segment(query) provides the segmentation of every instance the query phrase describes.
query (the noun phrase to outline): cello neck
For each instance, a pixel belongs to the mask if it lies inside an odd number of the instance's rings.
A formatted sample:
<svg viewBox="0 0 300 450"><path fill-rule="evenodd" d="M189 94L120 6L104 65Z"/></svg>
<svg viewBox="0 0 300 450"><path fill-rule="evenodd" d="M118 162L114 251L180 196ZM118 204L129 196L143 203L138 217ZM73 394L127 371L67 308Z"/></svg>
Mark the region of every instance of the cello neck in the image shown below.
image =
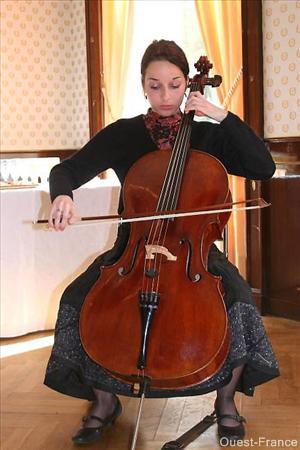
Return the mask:
<svg viewBox="0 0 300 450"><path fill-rule="evenodd" d="M184 170L186 160L190 146L190 140L192 124L194 113L192 112L187 114L183 114L180 126L174 145L164 181L160 194L157 207L157 211L162 211L170 209L176 209L179 194Z"/></svg>
<svg viewBox="0 0 300 450"><path fill-rule="evenodd" d="M156 211L175 210L177 206L178 199L188 152L190 148L190 141L192 128L192 124L195 112L191 110L188 114L183 114L179 130L175 141L170 160L157 205ZM199 74L195 75L191 81L190 86L190 92L199 91L203 94L205 85L216 87L221 84L222 80L221 76L216 75L212 78L208 77L209 70L213 67L206 56L201 56L195 65L195 67L199 72Z"/></svg>

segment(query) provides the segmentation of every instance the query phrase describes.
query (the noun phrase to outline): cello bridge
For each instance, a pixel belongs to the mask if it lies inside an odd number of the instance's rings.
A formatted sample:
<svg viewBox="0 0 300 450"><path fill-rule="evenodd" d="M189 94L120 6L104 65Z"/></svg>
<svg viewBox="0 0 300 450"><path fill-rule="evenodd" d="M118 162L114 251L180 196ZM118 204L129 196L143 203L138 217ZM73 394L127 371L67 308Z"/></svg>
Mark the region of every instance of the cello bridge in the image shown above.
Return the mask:
<svg viewBox="0 0 300 450"><path fill-rule="evenodd" d="M166 255L167 260L171 261L175 261L177 260L177 256L173 255L166 247L158 245L147 245L145 246L146 252L146 259L154 259L154 255L157 254L163 254L165 257Z"/></svg>

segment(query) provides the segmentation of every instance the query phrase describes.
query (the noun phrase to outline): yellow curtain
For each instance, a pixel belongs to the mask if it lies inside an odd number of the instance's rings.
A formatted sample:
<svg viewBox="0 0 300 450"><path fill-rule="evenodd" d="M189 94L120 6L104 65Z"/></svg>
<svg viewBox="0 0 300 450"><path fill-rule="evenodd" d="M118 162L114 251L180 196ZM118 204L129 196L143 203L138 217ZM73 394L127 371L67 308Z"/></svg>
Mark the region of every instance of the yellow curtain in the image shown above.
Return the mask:
<svg viewBox="0 0 300 450"><path fill-rule="evenodd" d="M103 52L102 92L104 96L105 106L105 125L106 125L120 118L122 111L124 95L124 91L131 44L133 25L133 12L134 2L126 0L102 0L102 18L103 30L102 34Z"/></svg>
<svg viewBox="0 0 300 450"><path fill-rule="evenodd" d="M241 118L243 118L242 62L242 38L241 15L241 0L195 0L196 9L202 35L209 60L214 64L214 73L222 75L223 81L218 91L220 102L227 108ZM229 224L229 258L239 269L244 276L246 272L246 243L245 214L241 212L232 214ZM230 177L231 190L233 197L233 202L245 199L244 179L237 177Z"/></svg>

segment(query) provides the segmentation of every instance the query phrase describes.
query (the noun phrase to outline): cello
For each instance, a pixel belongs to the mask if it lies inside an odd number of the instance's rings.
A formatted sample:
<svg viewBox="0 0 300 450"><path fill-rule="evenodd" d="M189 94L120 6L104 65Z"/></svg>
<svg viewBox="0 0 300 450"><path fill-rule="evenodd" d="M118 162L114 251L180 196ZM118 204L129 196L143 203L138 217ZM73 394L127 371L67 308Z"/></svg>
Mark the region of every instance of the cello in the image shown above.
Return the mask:
<svg viewBox="0 0 300 450"><path fill-rule="evenodd" d="M209 273L207 269L207 259L210 246L215 240L220 239L230 213L226 212L222 214L212 212L199 217L171 218L145 221L131 224L128 243L121 257L113 265L101 267L101 275L88 294L82 307L80 319L80 335L83 346L90 358L117 379L130 385L134 393L138 384L142 393L152 388L161 390L168 389L180 389L198 384L213 376L222 367L228 353L230 340L227 316L222 293L221 279ZM204 152L190 149L190 139L194 113L183 114L173 149L153 151L140 158L128 171L123 188L124 215L161 214L165 211L187 209L192 210L210 208L214 205L226 204L231 201L226 169L216 158ZM206 57L201 57L195 66L199 72L192 80L190 86L191 91L199 90L202 94L205 85L219 86L221 76L208 77L209 70L212 66Z"/></svg>

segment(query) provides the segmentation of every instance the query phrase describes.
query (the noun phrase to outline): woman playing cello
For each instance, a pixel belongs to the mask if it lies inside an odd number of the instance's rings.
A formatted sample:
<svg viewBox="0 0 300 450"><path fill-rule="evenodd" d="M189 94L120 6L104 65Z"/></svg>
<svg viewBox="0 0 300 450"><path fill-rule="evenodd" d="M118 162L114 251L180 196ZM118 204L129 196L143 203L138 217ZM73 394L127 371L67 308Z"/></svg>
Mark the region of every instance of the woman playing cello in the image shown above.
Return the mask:
<svg viewBox="0 0 300 450"><path fill-rule="evenodd" d="M147 113L128 119L120 119L100 131L77 153L52 169L50 177L50 189L52 204L49 220L50 227L62 232L75 216L75 207L71 192L106 169L113 168L122 185L128 171L136 161L144 155L157 149L172 148L179 128L182 116L180 108L188 83L189 66L184 52L172 41L160 40L152 43L145 51L141 64L142 86L150 105ZM237 390L247 395L253 395L255 386L279 376L278 365L253 299L250 287L242 278L238 271L213 244L208 254L208 271L221 277L224 290L224 299L231 331L231 340L229 353L221 369L214 375L200 384L178 390L149 390L147 397L166 397L200 395L216 390L215 408L218 419L218 433L220 438L242 439L244 435L244 418L239 415L234 402L234 395ZM127 384L111 376L89 357L84 350L79 336L79 318L83 301L100 276L100 267L111 265L120 258L128 241L129 227L124 224L119 227L117 239L112 249L98 257L86 270L66 288L61 300L55 332L55 340L45 377L45 385L65 394L92 401L90 415L84 418L83 425L73 437L73 442L79 445L93 442L99 439L103 430L114 422L121 413L121 405L117 395L133 395ZM189 92L183 112L195 111L196 116L207 116L217 122L192 122L191 147L214 156L220 160L230 174L258 180L268 179L274 174L275 166L265 145L244 122L235 115L208 102L200 92ZM123 210L122 198L119 207L119 213Z"/></svg>

